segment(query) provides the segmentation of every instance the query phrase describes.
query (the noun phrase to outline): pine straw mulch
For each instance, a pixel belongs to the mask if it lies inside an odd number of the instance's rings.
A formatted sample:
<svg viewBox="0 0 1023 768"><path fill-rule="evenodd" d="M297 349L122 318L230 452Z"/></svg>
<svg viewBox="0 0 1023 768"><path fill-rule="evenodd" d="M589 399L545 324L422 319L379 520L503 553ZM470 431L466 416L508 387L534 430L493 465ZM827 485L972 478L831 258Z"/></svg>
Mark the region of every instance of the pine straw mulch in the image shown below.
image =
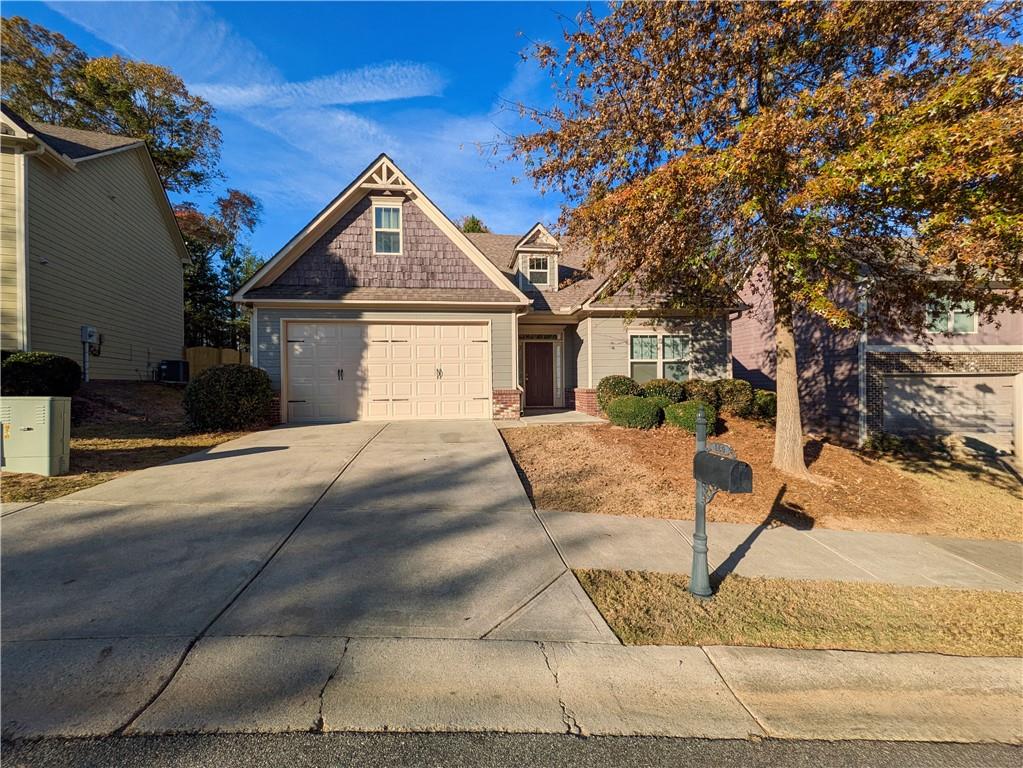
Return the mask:
<svg viewBox="0 0 1023 768"><path fill-rule="evenodd" d="M824 482L790 477L771 468L774 434L771 428L741 419L729 419L724 433L713 439L730 444L754 470L754 493L746 495L719 494L708 508L710 521L757 524L767 521L803 528L809 527L1010 540L1023 540L1023 486L1011 471L969 462L917 462L899 465L839 446L809 439L804 450L811 471ZM576 426L558 425L501 431L535 506L542 509L663 518L692 518L694 504L692 468L694 436L670 426L648 431L602 425Z"/></svg>

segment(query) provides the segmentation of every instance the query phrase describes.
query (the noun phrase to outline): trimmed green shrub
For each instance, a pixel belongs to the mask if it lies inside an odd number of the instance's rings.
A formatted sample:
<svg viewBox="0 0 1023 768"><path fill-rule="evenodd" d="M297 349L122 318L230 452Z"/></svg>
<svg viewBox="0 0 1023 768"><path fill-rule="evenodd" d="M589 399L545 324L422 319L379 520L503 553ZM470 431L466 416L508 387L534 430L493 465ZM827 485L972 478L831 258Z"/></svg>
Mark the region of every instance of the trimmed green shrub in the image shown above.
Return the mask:
<svg viewBox="0 0 1023 768"><path fill-rule="evenodd" d="M696 422L700 405L704 405L704 411L707 422L707 431L708 435L716 434L717 410L711 405L698 400L689 400L684 402L671 405L664 410L664 416L667 423L686 430L691 433L696 434Z"/></svg>
<svg viewBox="0 0 1023 768"><path fill-rule="evenodd" d="M649 381L642 386L644 396L651 397L663 397L667 398L672 402L680 402L686 399L685 389L682 382L666 379L654 379Z"/></svg>
<svg viewBox="0 0 1023 768"><path fill-rule="evenodd" d="M630 377L618 375L603 377L597 384L597 402L600 409L606 413L609 403L616 398L624 396L637 396L642 394L642 387Z"/></svg>
<svg viewBox="0 0 1023 768"><path fill-rule="evenodd" d="M715 382L718 395L720 413L730 414L742 417L747 417L751 415L753 410L753 389L751 384L747 381L735 379L720 379Z"/></svg>
<svg viewBox="0 0 1023 768"><path fill-rule="evenodd" d="M78 363L69 358L45 352L15 352L4 359L0 371L1 390L3 395L12 396L34 396L69 397L77 391L81 384L81 369Z"/></svg>
<svg viewBox="0 0 1023 768"><path fill-rule="evenodd" d="M777 397L775 393L770 391L758 389L754 391L753 411L753 415L757 418L773 421L775 419L777 408Z"/></svg>
<svg viewBox="0 0 1023 768"><path fill-rule="evenodd" d="M644 396L644 399L655 404L661 412L666 408L676 402L667 397L658 395L659 396ZM663 413L660 420L663 421Z"/></svg>
<svg viewBox="0 0 1023 768"><path fill-rule="evenodd" d="M185 390L183 403L190 425L198 430L211 431L229 431L265 425L270 421L273 399L273 393L270 377L263 369L241 364L229 364L209 367L188 383Z"/></svg>
<svg viewBox="0 0 1023 768"><path fill-rule="evenodd" d="M613 399L605 409L610 422L618 426L645 429L655 428L660 424L662 415L661 406L652 398L648 398L632 395L627 395Z"/></svg>
<svg viewBox="0 0 1023 768"><path fill-rule="evenodd" d="M686 381L683 385L685 390L686 400L700 400L710 405L716 409L719 404L719 398L717 389L715 382L707 380L692 379Z"/></svg>

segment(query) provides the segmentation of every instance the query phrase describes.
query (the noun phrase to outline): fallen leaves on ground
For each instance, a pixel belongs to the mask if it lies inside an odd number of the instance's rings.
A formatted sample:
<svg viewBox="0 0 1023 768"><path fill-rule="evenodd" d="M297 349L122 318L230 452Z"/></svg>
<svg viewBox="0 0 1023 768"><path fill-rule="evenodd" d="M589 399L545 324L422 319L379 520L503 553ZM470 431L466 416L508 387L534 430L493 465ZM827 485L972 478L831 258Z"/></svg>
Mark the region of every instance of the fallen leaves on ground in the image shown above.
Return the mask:
<svg viewBox="0 0 1023 768"><path fill-rule="evenodd" d="M789 476L772 468L774 433L769 427L739 419L729 419L726 432L714 439L730 444L754 470L754 493L743 495L719 494L708 508L709 521L760 524L766 520L795 526L1012 540L1023 539L1023 487L1012 473L981 465L943 464L939 461L906 465L877 460L857 451L818 441L808 441L805 452L812 473L829 481L821 483ZM692 466L695 442L691 434L669 427L646 431L602 425L588 426L562 425L521 428L502 432L536 507L543 509L665 518L692 518L694 505Z"/></svg>

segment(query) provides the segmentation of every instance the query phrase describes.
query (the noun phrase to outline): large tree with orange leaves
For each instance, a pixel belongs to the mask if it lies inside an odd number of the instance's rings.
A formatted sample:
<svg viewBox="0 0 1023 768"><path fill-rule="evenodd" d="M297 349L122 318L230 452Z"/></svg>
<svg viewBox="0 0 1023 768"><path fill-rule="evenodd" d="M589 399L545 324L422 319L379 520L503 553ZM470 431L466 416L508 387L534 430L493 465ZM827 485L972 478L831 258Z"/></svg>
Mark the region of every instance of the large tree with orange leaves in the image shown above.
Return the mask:
<svg viewBox="0 0 1023 768"><path fill-rule="evenodd" d="M604 16L587 10L565 34L564 45L537 44L530 53L550 74L560 92L556 107L541 111L520 106L539 128L514 138L512 149L539 187L560 189L568 199L564 220L569 231L593 244L592 266L614 273L617 284L665 297L668 308L708 309L726 291L761 273L773 297L776 327L778 407L774 465L792 474L805 474L793 320L800 312L819 316L835 327L923 330L927 308L937 303L970 301L988 319L1001 309L1023 309L1023 52L1017 42L1022 14L1018 3L733 2L729 3L614 4ZM870 295L866 304L837 300L852 289Z"/></svg>

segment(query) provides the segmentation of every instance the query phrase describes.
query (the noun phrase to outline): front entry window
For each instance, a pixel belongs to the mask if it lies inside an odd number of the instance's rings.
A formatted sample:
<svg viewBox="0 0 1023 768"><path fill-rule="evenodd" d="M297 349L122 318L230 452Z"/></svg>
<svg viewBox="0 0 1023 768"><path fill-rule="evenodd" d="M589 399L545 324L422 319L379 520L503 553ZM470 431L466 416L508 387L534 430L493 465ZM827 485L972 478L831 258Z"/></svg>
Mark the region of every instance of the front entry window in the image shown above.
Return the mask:
<svg viewBox="0 0 1023 768"><path fill-rule="evenodd" d="M683 382L689 378L690 362L690 338L684 335L666 334L651 334L630 334L629 341L630 359L630 376L641 385L655 378L664 378Z"/></svg>
<svg viewBox="0 0 1023 768"><path fill-rule="evenodd" d="M641 385L658 377L658 347L656 335L643 336L633 335L630 339L630 376Z"/></svg>

